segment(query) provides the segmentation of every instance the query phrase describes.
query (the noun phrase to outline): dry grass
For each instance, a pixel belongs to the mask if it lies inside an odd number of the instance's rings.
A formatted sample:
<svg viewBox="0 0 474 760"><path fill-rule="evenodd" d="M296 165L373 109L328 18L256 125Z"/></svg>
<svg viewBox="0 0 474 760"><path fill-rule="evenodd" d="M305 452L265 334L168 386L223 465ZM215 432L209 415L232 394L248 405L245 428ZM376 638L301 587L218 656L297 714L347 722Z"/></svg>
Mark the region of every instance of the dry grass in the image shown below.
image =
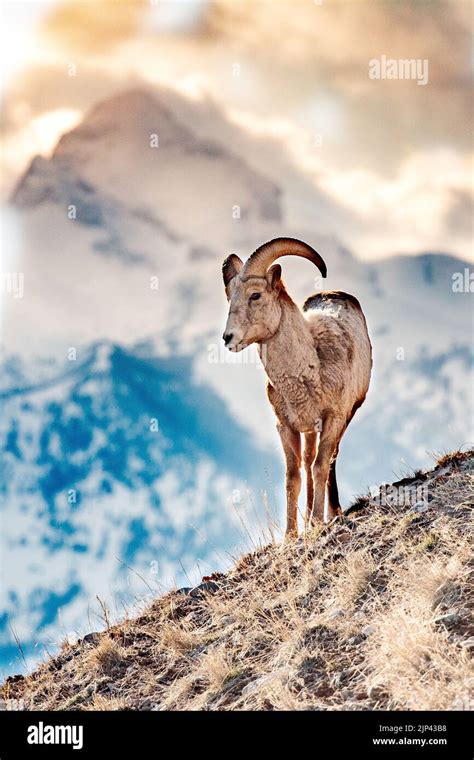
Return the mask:
<svg viewBox="0 0 474 760"><path fill-rule="evenodd" d="M472 622L472 550L469 543L472 513L474 454L446 455L433 471L403 479L403 486L421 482L426 486L427 504L413 510L405 496L386 503L365 497L362 508L330 526L280 547L273 544L241 559L230 573L218 579L219 590L198 599L171 593L156 600L140 617L112 626L92 643L66 644L60 653L25 678L6 679L2 698L24 700L25 709L140 710L277 710L472 709L473 670L469 654L474 642Z"/></svg>
<svg viewBox="0 0 474 760"><path fill-rule="evenodd" d="M376 569L376 564L369 550L364 549L349 549L345 558L345 572L336 579L333 584L335 592L335 599L339 607L345 609L350 610L358 601L369 588L370 581Z"/></svg>
<svg viewBox="0 0 474 760"><path fill-rule="evenodd" d="M388 609L381 608L373 620L374 631L366 648L366 665L369 689L375 687L390 694L393 705L411 709L433 710L454 708L458 705L468 705L474 684L474 675L467 648L461 646L463 639L452 633L469 614L469 610L460 606L468 580L469 553L463 551L462 542L458 555L447 558L412 558L398 575L393 578L388 588L392 601ZM446 538L454 538L447 529Z"/></svg>
<svg viewBox="0 0 474 760"><path fill-rule="evenodd" d="M84 706L83 709L87 711L116 711L125 710L127 707L126 703L122 700L117 698L104 696L99 694L95 694L90 703Z"/></svg>
<svg viewBox="0 0 474 760"><path fill-rule="evenodd" d="M89 665L94 668L99 672L108 674L112 674L116 671L121 670L126 662L126 653L124 649L117 644L117 642L110 638L104 637L97 646L92 650L87 658Z"/></svg>

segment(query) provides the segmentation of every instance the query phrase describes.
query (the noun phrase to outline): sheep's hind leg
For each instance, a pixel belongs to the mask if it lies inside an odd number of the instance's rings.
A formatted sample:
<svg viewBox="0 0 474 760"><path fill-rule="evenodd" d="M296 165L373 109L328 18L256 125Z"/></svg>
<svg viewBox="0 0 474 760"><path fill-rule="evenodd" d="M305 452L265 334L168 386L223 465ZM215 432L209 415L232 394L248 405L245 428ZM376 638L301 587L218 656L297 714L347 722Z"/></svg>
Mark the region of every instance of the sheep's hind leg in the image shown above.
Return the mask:
<svg viewBox="0 0 474 760"><path fill-rule="evenodd" d="M342 515L343 514L339 499L338 489L336 477L336 461L339 449L339 445L337 445L335 453L333 455L330 466L328 480L328 519L329 521L338 515Z"/></svg>
<svg viewBox="0 0 474 760"><path fill-rule="evenodd" d="M339 515L343 515L343 511L339 501L339 497L336 476L336 461L339 451L340 442L347 428L355 413L364 401L365 397L355 403L347 422L341 432L331 461L328 479L328 519L330 520Z"/></svg>
<svg viewBox="0 0 474 760"><path fill-rule="evenodd" d="M284 425L279 424L277 427L280 436L284 451L286 460L286 486L287 508L287 519L286 536L296 536L298 532L297 518L298 502L301 486L301 437L299 433Z"/></svg>
<svg viewBox="0 0 474 760"><path fill-rule="evenodd" d="M329 484L329 480L331 467L331 462L335 453L344 428L339 421L328 419L324 423L319 442L317 455L313 467L314 494L313 507L311 520L314 525L319 521L324 521L324 507L326 491ZM331 507L329 507L329 513L331 516ZM335 469L333 475L335 482Z"/></svg>

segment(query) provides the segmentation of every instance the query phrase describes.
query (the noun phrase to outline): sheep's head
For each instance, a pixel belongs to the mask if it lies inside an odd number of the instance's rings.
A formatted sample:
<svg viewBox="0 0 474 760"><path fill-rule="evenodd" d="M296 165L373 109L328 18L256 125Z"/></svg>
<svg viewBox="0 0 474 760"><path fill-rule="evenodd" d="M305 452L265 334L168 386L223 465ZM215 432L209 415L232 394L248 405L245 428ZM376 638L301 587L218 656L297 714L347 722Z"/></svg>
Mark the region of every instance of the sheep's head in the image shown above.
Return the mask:
<svg viewBox="0 0 474 760"><path fill-rule="evenodd" d="M297 255L311 260L318 268L323 276L326 277L326 267L323 260L314 249L302 242L291 238L278 238L265 244L256 250L244 265L240 258L232 254L223 263L223 277L227 298L229 302L229 314L223 336L224 341L229 350L237 352L252 344L265 342L275 334L278 329L281 317L281 295L284 289L281 279L281 265L272 265L276 258L286 255Z"/></svg>
<svg viewBox="0 0 474 760"><path fill-rule="evenodd" d="M243 279L240 274L235 274L226 286L226 291L230 306L228 318L223 337L226 346L233 352L238 352L253 343L266 341L278 330L281 314L281 309L279 297L281 269L280 265L274 265L264 277L251 276Z"/></svg>

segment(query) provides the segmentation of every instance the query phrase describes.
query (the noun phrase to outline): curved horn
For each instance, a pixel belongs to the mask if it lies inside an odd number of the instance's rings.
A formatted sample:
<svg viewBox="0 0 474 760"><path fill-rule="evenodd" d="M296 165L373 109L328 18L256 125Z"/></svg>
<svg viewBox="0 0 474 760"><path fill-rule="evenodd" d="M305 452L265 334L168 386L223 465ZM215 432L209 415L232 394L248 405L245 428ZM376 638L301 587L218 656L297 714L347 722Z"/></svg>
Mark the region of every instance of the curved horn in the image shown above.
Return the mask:
<svg viewBox="0 0 474 760"><path fill-rule="evenodd" d="M294 255L303 257L313 262L319 270L324 278L328 275L326 265L321 256L310 246L299 240L291 238L276 238L260 246L249 258L246 262L242 274L244 277L253 276L264 276L269 266L277 259L282 256L289 255Z"/></svg>
<svg viewBox="0 0 474 760"><path fill-rule="evenodd" d="M232 254L227 257L223 263L222 270L223 280L226 288L235 275L239 273L243 265L242 261L237 255Z"/></svg>

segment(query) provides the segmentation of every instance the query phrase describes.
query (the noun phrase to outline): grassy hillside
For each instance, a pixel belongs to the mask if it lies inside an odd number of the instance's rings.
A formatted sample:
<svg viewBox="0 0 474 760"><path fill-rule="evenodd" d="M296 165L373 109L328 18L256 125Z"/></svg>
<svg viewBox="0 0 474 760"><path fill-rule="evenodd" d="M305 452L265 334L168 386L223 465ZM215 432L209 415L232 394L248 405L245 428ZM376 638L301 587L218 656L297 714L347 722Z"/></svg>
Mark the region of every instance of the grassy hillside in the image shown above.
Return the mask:
<svg viewBox="0 0 474 760"><path fill-rule="evenodd" d="M205 579L204 588L170 593L156 600L138 619L126 620L72 645L65 643L59 654L27 676L11 676L3 686L3 699L28 710L276 710L473 709L474 674L468 651L474 646L472 570L472 549L469 544L473 501L474 452L444 456L432 471L417 474L356 502L344 518L281 547L271 545L242 558L231 572Z"/></svg>

